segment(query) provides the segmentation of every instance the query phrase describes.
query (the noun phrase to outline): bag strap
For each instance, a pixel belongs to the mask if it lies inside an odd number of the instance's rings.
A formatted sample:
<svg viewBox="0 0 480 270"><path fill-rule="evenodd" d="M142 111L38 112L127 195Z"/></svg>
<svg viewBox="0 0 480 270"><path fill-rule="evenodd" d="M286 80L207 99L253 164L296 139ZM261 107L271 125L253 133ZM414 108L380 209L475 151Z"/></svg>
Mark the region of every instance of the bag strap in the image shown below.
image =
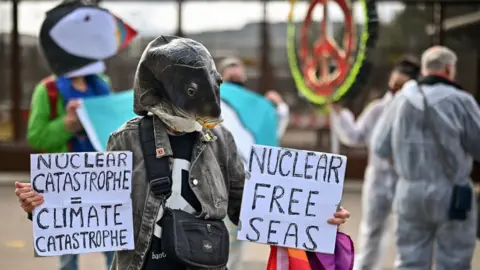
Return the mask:
<svg viewBox="0 0 480 270"><path fill-rule="evenodd" d="M438 149L441 151L440 158L443 164L445 174L448 179L453 182L454 181L453 177L454 175L450 164L447 159L449 152L444 146L441 142L437 131L434 126L433 118L432 115L433 111L429 105L425 94L422 87L418 84L419 90L423 97L424 108L425 112L425 120L432 134L435 143Z"/></svg>
<svg viewBox="0 0 480 270"><path fill-rule="evenodd" d="M140 121L139 128L140 142L144 158L146 173L146 179L154 196L161 199L165 202L170 196L172 192L172 185L171 174L168 156L157 157L155 143L153 121L153 117L149 116L145 116Z"/></svg>
<svg viewBox="0 0 480 270"><path fill-rule="evenodd" d="M57 110L58 94L58 90L56 84L56 82L54 76L51 76L47 78L42 82L45 86L47 91L48 99L49 97L50 113L50 119L54 119L56 118L58 114Z"/></svg>

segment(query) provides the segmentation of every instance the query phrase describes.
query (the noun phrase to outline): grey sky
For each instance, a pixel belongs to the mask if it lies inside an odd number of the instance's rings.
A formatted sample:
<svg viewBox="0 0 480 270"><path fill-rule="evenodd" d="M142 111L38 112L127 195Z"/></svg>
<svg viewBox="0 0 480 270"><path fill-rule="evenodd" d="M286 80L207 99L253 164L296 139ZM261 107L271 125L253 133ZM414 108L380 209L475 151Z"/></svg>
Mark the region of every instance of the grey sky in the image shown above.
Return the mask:
<svg viewBox="0 0 480 270"><path fill-rule="evenodd" d="M261 3L231 2L216 2L212 3L198 2L186 2L184 10L184 28L187 33L196 33L211 30L224 30L241 28L249 22L259 21L262 16ZM113 3L105 1L102 5L120 17L144 34L173 33L176 28L177 12L175 3L145 3L139 2ZM43 2L20 2L20 29L21 33L36 35L38 31L45 12L60 1L47 1ZM287 0L283 2L274 2L269 4L268 16L272 22L286 22L290 6ZM392 2L378 4L378 11L381 22L389 22L395 14L403 9L403 4ZM11 30L10 16L11 6L0 1L0 32ZM340 9L335 3L329 9L329 17L335 21L343 21L343 15ZM295 20L303 20L307 9L307 3L299 3L295 9L294 16ZM364 20L360 6L357 2L354 6L355 19L360 22ZM321 9L317 8L315 18L321 18Z"/></svg>

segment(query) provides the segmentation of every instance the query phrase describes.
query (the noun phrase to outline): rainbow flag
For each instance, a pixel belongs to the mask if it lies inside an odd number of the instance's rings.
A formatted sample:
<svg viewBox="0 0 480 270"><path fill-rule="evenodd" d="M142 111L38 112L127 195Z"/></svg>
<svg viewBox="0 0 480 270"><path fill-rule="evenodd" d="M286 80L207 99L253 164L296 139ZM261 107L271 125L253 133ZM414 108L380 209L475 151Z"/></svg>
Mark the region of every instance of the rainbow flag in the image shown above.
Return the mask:
<svg viewBox="0 0 480 270"><path fill-rule="evenodd" d="M296 249L279 247L277 246L271 246L270 254L267 266L267 270L313 270L310 265L309 260L305 251Z"/></svg>
<svg viewBox="0 0 480 270"><path fill-rule="evenodd" d="M325 254L309 252L302 250L275 246L271 246L270 254L267 266L267 270L352 270L354 262L354 246L353 242L349 236L341 232L337 232L336 242L334 254Z"/></svg>

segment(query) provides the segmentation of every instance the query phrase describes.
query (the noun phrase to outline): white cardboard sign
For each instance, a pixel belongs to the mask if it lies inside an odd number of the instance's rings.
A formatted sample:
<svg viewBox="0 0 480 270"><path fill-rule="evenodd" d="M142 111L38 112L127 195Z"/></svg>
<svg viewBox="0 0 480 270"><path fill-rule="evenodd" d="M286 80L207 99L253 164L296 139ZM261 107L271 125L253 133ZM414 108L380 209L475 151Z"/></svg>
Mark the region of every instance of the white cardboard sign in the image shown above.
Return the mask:
<svg viewBox="0 0 480 270"><path fill-rule="evenodd" d="M258 145L254 145L251 150L249 163L247 169L250 175L245 184L242 202L238 239L253 242L299 249L315 252L333 254L336 240L337 226L328 224L327 220L333 216L341 200L343 188L347 157L340 155Z"/></svg>
<svg viewBox="0 0 480 270"><path fill-rule="evenodd" d="M55 256L59 255L134 249L131 191L132 175L132 152L97 152L93 153L31 154L31 178L32 188L44 196L44 203L33 211L33 219L34 249L39 256Z"/></svg>

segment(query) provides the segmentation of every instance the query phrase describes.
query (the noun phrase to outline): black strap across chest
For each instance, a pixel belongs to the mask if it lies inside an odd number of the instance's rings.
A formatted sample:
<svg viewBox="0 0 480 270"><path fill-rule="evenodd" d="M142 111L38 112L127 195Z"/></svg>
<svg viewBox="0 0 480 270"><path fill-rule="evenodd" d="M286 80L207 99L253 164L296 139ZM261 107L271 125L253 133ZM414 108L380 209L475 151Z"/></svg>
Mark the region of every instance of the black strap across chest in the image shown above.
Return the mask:
<svg viewBox="0 0 480 270"><path fill-rule="evenodd" d="M157 159L153 123L153 117L149 116L145 116L140 120L139 129L140 140L145 164L146 174L146 179L150 186L150 188L155 197L165 200L172 194L172 181L169 160L169 156L158 157Z"/></svg>

